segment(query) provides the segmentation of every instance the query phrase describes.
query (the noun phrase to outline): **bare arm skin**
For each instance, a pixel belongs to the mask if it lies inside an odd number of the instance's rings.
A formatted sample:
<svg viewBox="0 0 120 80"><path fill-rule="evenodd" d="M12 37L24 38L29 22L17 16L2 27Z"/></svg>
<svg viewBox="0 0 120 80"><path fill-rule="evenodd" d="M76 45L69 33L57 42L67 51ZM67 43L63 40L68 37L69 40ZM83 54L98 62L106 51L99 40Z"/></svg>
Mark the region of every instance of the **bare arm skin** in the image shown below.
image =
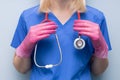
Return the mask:
<svg viewBox="0 0 120 80"><path fill-rule="evenodd" d="M13 63L15 67L17 70L18 71L21 73L27 73L31 68L31 58L23 58L16 56L16 53L14 56Z"/></svg>
<svg viewBox="0 0 120 80"><path fill-rule="evenodd" d="M95 57L94 55L91 59L91 72L95 75L97 76L101 74L105 71L108 66L108 58L103 58L105 59Z"/></svg>

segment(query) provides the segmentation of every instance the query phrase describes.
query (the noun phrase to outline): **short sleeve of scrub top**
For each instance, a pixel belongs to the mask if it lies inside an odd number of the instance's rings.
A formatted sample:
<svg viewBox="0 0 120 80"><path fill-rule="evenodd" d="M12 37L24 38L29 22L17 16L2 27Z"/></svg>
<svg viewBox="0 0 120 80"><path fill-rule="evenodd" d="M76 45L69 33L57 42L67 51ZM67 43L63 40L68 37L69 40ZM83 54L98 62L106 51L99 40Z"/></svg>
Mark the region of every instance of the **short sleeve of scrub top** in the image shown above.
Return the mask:
<svg viewBox="0 0 120 80"><path fill-rule="evenodd" d="M101 27L100 28L106 42L108 46L108 50L112 50L112 49L109 38L107 26L105 17L103 15L103 19L100 25Z"/></svg>
<svg viewBox="0 0 120 80"><path fill-rule="evenodd" d="M52 12L50 12L48 18L53 21L58 25L58 28L56 32L58 36L60 45L62 50L63 58L62 63L58 66L51 68L52 69L39 68L35 65L33 59L33 54L32 57L32 63L33 61L31 73L30 80L91 80L90 65L90 61L92 54L93 56L94 49L91 42L90 38L86 36L80 36L85 40L86 44L85 48L81 50L77 50L75 49L73 44L74 40L78 37L78 33L75 31L73 29L74 19L75 21L78 17L77 18L77 13L74 13L71 17L65 24L61 24L59 20L56 18ZM38 24L44 19L45 15L44 13L40 13L38 12L39 6L36 6L34 7L24 11L21 15L12 41L11 44L12 47L17 48L21 43L23 41L31 26ZM58 46L56 42L55 35L53 34L48 38L44 39L38 42L38 46L37 53L36 61L37 61L39 65L43 65L50 64L50 63L55 64L59 62L60 58ZM111 46L108 33L106 21L104 16L103 13L96 9L89 6L87 6L87 10L85 13L81 13L80 15L82 20L89 20L96 23L100 25L100 28L103 35L108 46L109 50L111 50Z"/></svg>
<svg viewBox="0 0 120 80"><path fill-rule="evenodd" d="M12 47L17 48L21 43L24 39L27 33L26 25L24 19L23 15L22 13L19 19L17 27L15 32L14 35L11 45Z"/></svg>

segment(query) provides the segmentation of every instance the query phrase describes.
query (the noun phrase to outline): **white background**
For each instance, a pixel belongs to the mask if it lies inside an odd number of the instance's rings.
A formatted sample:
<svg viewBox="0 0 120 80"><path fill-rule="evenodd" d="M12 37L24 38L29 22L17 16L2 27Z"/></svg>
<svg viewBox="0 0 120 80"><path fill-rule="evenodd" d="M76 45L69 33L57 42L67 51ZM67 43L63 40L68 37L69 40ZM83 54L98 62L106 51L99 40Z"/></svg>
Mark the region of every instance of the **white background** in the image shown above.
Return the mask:
<svg viewBox="0 0 120 80"><path fill-rule="evenodd" d="M24 75L17 72L13 65L12 61L13 59L14 51L15 51L14 49L10 47L10 45L15 29L20 15L22 11L26 9L36 5L39 4L39 0L0 0L0 35L0 80L29 80L29 73ZM112 51L109 52L109 66L105 72L100 76L96 77L93 76L93 80L120 80L120 57L120 37L120 19L119 21L120 15L120 1L118 0L87 0L87 4L92 6L100 10L105 14L108 26L109 34L111 42L112 47Z"/></svg>

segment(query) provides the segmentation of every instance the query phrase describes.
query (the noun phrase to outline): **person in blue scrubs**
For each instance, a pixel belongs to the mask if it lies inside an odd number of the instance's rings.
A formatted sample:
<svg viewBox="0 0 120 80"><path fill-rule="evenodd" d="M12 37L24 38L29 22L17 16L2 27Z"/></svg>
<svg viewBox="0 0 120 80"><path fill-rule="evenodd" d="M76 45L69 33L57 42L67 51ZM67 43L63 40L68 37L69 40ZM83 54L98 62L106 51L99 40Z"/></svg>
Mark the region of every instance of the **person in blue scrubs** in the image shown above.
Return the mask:
<svg viewBox="0 0 120 80"><path fill-rule="evenodd" d="M108 60L107 55L109 50L111 50L111 46L108 33L106 21L103 13L100 11L94 8L87 5L85 5L85 1L83 0L40 0L40 5L38 5L29 9L23 11L19 19L19 20L13 39L11 43L11 46L15 48L16 50L13 63L15 67L19 72L24 73L29 72L27 71L31 70L30 80L91 80L91 74L99 75L105 71L108 65ZM101 33L103 34L99 37L103 37L102 42L106 43L107 44L107 48L103 46L102 47L101 51L97 51L96 46L96 44L97 44L101 45L102 43L101 42L97 42L93 44L95 39L94 36L91 36L81 31L86 31L88 30L87 26L83 26L84 22L92 24L96 26L100 25L99 26L100 32ZM55 66L51 68L41 68L35 65L34 58L35 45L37 44L36 56L36 60L39 65L44 66L48 64L57 64L61 58L57 40L56 39L55 34L57 34L57 35L62 53L62 62L57 66ZM78 38L78 34L82 36L81 37L85 42L85 46L84 48L80 50L75 48L73 43L76 38ZM47 18L51 21L46 22L42 22L46 17L46 13L49 13L48 14ZM78 20L77 10L78 11L80 12L80 19L82 20ZM104 52L105 57L102 55L98 55L102 53L97 53L99 52ZM80 28L79 28L81 24L82 26L80 27L87 27L84 30ZM102 51L103 47L104 48L108 49L106 51ZM94 27L89 29L92 31L95 30Z"/></svg>

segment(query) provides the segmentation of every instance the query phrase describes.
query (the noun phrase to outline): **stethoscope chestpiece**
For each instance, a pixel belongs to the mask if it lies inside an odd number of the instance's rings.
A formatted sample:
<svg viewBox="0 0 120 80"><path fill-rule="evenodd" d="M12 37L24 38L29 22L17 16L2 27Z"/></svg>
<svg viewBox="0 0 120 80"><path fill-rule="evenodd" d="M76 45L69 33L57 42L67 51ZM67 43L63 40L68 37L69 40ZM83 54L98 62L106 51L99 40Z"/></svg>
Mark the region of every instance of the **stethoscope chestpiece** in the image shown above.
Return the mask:
<svg viewBox="0 0 120 80"><path fill-rule="evenodd" d="M80 50L84 48L85 46L85 42L82 38L78 37L80 38L76 38L74 41L74 46L75 48Z"/></svg>

